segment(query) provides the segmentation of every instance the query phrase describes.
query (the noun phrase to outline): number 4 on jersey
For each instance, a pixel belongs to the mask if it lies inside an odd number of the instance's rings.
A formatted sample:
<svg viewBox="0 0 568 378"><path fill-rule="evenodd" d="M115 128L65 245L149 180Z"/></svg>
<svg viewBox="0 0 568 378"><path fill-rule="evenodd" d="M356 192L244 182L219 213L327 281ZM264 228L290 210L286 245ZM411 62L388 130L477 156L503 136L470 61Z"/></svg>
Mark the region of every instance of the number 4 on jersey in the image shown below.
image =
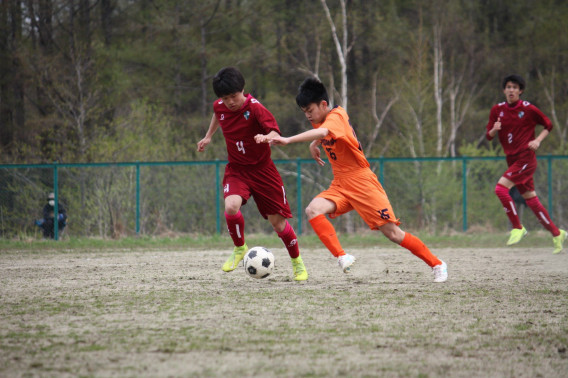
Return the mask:
<svg viewBox="0 0 568 378"><path fill-rule="evenodd" d="M244 155L246 152L244 146L244 145L243 141L240 141L236 142L236 144L238 151L242 152Z"/></svg>

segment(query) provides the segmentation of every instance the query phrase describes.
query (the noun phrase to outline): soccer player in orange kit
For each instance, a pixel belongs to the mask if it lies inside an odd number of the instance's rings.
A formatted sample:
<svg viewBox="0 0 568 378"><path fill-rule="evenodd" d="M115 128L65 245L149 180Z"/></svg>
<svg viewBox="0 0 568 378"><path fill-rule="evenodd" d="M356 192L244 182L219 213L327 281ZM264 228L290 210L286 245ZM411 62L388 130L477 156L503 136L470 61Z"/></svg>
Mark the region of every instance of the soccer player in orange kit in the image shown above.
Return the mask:
<svg viewBox="0 0 568 378"><path fill-rule="evenodd" d="M346 111L340 107L330 108L328 94L323 84L315 78L307 78L300 86L296 101L312 125L314 129L289 137L257 135L255 139L257 143L268 143L272 145L286 145L290 143L311 141L310 151L313 158L321 165L325 164L320 155L320 145L324 148L332 168L334 178L329 188L316 196L306 208L306 213L311 226L322 242L338 260L338 264L345 273L349 272L356 259L351 254L346 254L340 243L333 226L326 216L333 218L355 209L371 229L380 230L388 239L405 248L421 259L432 268L435 282L445 282L448 276L446 263L438 259L424 244L419 238L401 229L384 189L371 169L353 129L350 124Z"/></svg>

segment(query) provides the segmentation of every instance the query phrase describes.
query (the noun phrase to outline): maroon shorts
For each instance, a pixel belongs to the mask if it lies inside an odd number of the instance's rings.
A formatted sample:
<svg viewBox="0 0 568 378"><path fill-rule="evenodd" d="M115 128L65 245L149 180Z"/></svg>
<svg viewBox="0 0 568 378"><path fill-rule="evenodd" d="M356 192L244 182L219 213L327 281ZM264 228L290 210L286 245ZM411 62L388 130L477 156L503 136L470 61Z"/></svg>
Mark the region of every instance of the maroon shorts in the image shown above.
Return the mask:
<svg viewBox="0 0 568 378"><path fill-rule="evenodd" d="M506 157L508 167L507 171L502 176L515 183L520 194L530 191L534 191L534 183L533 176L537 166L537 161L535 152L531 150L527 150L518 154Z"/></svg>
<svg viewBox="0 0 568 378"><path fill-rule="evenodd" d="M285 218L292 218L292 215L285 191L282 179L272 159L267 164L250 167L243 167L230 164L226 165L223 181L224 198L233 195L238 195L243 198L243 206L252 195L259 211L266 220L268 215L279 214Z"/></svg>

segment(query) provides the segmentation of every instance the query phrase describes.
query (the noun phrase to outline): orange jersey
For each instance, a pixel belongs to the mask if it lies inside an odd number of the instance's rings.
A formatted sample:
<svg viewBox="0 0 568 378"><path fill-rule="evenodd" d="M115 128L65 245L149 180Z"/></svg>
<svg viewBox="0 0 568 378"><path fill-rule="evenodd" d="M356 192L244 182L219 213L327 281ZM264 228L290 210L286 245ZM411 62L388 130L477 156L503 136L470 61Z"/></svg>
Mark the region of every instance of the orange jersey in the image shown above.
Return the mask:
<svg viewBox="0 0 568 378"><path fill-rule="evenodd" d="M334 178L329 188L318 195L317 197L328 199L336 204L336 211L329 216L333 218L355 209L371 229L376 229L389 222L400 224L394 213L386 193L375 175L372 171L354 131L349 122L349 117L343 108L337 107L329 112L325 120L320 124L313 124L314 128L327 128L330 133L321 141L333 170Z"/></svg>
<svg viewBox="0 0 568 378"><path fill-rule="evenodd" d="M321 140L321 144L324 149L332 168L335 177L340 177L347 174L349 175L362 168L369 168L370 164L365 157L361 146L349 121L349 116L343 108L338 106L331 110L322 124L312 124L315 129L322 127L329 130L328 135Z"/></svg>

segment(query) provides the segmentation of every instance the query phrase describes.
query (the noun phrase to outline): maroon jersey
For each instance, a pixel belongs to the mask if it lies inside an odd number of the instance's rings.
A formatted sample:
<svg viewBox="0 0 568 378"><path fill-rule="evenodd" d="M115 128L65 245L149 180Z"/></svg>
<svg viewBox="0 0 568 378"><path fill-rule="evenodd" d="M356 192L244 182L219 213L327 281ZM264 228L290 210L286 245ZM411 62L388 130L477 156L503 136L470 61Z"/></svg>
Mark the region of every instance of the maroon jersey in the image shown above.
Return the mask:
<svg viewBox="0 0 568 378"><path fill-rule="evenodd" d="M257 144L253 137L258 134L267 134L273 130L280 132L278 125L273 115L257 100L249 94L245 94L246 99L242 107L237 111L231 111L220 98L214 102L214 112L220 124L226 142L229 163L244 166L254 165L270 160L271 150L268 143L261 143Z"/></svg>
<svg viewBox="0 0 568 378"><path fill-rule="evenodd" d="M498 133L498 137L506 155L515 155L528 150L528 143L535 139L535 129L536 125L543 125L548 131L552 130L553 126L550 120L535 106L526 101L519 100L516 104L510 106L505 102L500 103L492 107L486 129L486 136L489 141L493 138L488 133L493 127L495 122L500 118L502 126Z"/></svg>

